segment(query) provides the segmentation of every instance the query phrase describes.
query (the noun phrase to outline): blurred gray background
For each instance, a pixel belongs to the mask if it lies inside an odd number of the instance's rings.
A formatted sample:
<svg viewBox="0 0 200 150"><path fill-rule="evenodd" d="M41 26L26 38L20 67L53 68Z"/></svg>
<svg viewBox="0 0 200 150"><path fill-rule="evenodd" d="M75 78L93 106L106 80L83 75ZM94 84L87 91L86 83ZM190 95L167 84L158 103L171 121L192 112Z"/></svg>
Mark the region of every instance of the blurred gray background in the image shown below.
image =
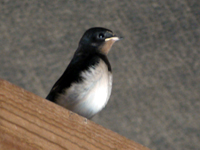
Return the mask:
<svg viewBox="0 0 200 150"><path fill-rule="evenodd" d="M95 1L42 0L38 2L34 0L18 1L0 0L0 77L13 83L44 98L45 98L52 86L64 71L73 55L78 45L79 40L86 29L96 26L106 27L112 30L118 35L125 37L122 41L115 43L108 57L112 66L114 78L112 94L109 102L105 109L93 118L92 120L97 123L146 146L155 150L196 150L200 149L200 0L146 0L123 1L119 0Z"/></svg>

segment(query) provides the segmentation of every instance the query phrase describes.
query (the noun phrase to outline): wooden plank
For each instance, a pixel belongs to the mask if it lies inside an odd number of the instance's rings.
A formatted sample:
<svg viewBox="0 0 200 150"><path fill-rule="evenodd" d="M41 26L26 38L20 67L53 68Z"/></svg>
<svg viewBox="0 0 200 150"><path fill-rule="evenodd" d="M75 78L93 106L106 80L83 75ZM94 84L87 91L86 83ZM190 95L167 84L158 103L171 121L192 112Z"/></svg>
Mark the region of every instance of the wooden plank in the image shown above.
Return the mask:
<svg viewBox="0 0 200 150"><path fill-rule="evenodd" d="M113 149L126 150L130 149L137 150L149 150L149 149L116 133L113 132L95 123L65 109L38 96L12 84L4 80L0 80L0 150L6 150L10 149L15 150L23 150L27 149L32 150L37 150L41 149L50 150L59 150L64 149L77 150L81 149L86 150L100 150Z"/></svg>

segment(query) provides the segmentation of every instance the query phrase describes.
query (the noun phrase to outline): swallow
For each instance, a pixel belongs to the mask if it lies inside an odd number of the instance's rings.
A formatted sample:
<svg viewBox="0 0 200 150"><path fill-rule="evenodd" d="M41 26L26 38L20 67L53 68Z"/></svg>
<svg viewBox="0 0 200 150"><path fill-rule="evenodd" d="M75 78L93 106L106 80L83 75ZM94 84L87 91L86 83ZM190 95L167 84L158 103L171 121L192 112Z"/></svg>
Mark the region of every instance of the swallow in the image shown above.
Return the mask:
<svg viewBox="0 0 200 150"><path fill-rule="evenodd" d="M104 108L110 98L112 86L112 71L111 66L108 60L107 56L113 44L117 41L121 39L121 38L115 35L111 30L104 28L99 27L95 27L89 29L85 32L80 40L79 45L71 61L66 69L62 75L54 85L47 96L46 99L51 101L72 111L80 115L89 119L93 117L93 116Z"/></svg>

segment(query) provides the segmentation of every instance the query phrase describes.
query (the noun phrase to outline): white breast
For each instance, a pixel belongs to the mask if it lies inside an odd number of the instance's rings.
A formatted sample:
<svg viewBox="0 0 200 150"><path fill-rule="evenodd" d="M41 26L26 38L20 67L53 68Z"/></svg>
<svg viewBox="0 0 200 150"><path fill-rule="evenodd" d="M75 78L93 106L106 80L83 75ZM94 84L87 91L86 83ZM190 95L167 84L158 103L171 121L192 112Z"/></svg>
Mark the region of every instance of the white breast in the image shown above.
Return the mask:
<svg viewBox="0 0 200 150"><path fill-rule="evenodd" d="M81 74L83 78L83 82L79 83L75 83L68 89L67 89L65 94L61 95L60 96L58 101L57 102L61 105L66 107L66 108L71 110L85 117L89 118L96 114L97 113L102 109L104 108L108 101L111 93L112 83L112 74L108 71L108 67L107 66L103 60L100 60L99 64L97 66L89 68L90 69L86 71Z"/></svg>

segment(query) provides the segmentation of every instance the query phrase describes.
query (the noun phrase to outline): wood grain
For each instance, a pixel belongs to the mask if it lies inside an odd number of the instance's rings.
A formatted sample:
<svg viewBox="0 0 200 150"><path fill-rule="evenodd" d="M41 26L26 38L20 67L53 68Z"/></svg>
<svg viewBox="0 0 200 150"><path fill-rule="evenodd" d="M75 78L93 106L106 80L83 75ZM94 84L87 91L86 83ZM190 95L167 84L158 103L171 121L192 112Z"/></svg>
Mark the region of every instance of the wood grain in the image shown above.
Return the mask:
<svg viewBox="0 0 200 150"><path fill-rule="evenodd" d="M65 109L38 96L12 84L4 80L0 80L0 150L6 150L10 149L15 150L37 150L60 150L62 149L77 150L81 149L86 150L104 150L108 149L121 150L126 150L130 149L137 150L149 150L149 149L116 133L109 130L95 123Z"/></svg>

